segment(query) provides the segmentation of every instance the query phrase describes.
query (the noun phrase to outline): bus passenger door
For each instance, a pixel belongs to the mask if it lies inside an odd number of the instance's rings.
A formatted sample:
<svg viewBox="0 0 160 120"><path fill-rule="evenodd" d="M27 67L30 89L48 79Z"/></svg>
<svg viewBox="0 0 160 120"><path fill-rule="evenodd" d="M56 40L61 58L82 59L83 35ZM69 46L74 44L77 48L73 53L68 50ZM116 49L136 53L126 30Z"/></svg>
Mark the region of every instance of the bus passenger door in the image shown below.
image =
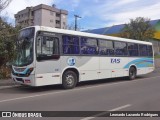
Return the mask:
<svg viewBox="0 0 160 120"><path fill-rule="evenodd" d="M36 74L35 79L36 79L35 83L37 86L46 85L55 84L59 84L60 82L60 65L59 44L59 38L54 34L56 36L52 36L44 35L44 33L43 32L41 36L40 34L37 38L36 43Z"/></svg>

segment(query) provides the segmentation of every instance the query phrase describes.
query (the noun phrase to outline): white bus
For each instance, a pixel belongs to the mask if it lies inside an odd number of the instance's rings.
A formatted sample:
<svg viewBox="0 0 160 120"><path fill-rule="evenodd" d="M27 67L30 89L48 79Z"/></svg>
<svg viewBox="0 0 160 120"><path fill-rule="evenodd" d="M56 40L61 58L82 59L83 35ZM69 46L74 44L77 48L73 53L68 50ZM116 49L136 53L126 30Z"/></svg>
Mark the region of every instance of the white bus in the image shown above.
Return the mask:
<svg viewBox="0 0 160 120"><path fill-rule="evenodd" d="M17 42L17 56L12 67L12 78L15 82L26 85L33 86L40 86L56 84L61 84L66 89L74 88L78 82L92 80L111 78L127 76L131 79L135 79L137 75L147 74L154 70L154 63L152 43L148 42L134 40L121 38L95 34L66 30L47 27L41 26L31 26L33 27L28 27L21 30Z"/></svg>

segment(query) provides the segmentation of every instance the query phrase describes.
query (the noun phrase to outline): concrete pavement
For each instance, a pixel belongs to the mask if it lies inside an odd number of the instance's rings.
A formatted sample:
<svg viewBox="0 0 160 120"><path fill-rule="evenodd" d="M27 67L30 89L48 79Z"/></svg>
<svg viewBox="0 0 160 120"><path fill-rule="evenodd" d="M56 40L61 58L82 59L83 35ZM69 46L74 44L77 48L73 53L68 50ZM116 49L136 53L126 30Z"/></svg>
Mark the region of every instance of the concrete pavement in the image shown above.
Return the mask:
<svg viewBox="0 0 160 120"><path fill-rule="evenodd" d="M13 88L0 90L0 111L107 111L111 110L126 111L160 111L160 95L159 93L160 89L159 84L160 86L160 74L159 76L160 69L156 69L156 71L146 76L142 76L137 78L136 80L130 81L124 78L113 79L97 81L93 82L86 82L78 85L75 89L69 90L64 90L57 86L49 86L36 88L24 87L15 87ZM105 120L107 119L111 119L117 120L117 118L100 118L95 117L89 118L85 117L83 118L64 118L70 120L74 119L81 120L94 120L101 119ZM118 119L123 119L130 120L130 118L118 118ZM147 118L138 118L143 120L147 120ZM51 120L56 119L54 118L50 118ZM160 118L155 118L156 119L158 120ZM58 119L60 118L55 118Z"/></svg>

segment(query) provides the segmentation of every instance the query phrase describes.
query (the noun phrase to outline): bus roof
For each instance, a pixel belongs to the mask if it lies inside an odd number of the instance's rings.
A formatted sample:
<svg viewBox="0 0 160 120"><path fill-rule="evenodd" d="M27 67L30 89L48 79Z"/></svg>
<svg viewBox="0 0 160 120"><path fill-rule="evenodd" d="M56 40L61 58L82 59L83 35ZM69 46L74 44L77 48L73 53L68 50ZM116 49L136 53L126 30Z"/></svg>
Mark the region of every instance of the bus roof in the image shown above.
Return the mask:
<svg viewBox="0 0 160 120"><path fill-rule="evenodd" d="M70 30L61 29L49 27L43 26L32 26L30 27L35 27L36 30L46 31L51 32L60 33L74 35L82 36L87 37L103 39L110 40L120 41L127 42L137 43L141 44L145 44L152 45L152 43L150 42L143 41L131 39L116 37L104 35L100 35L91 33L82 32Z"/></svg>

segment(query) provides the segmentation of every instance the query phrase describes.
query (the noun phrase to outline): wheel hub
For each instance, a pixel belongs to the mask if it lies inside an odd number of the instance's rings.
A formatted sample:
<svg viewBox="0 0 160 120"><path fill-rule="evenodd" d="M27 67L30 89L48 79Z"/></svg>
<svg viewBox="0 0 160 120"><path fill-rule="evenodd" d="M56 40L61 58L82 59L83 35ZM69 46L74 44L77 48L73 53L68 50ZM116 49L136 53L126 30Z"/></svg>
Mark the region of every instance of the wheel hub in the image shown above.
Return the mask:
<svg viewBox="0 0 160 120"><path fill-rule="evenodd" d="M72 75L68 75L66 78L67 85L72 85L74 80L74 77Z"/></svg>

